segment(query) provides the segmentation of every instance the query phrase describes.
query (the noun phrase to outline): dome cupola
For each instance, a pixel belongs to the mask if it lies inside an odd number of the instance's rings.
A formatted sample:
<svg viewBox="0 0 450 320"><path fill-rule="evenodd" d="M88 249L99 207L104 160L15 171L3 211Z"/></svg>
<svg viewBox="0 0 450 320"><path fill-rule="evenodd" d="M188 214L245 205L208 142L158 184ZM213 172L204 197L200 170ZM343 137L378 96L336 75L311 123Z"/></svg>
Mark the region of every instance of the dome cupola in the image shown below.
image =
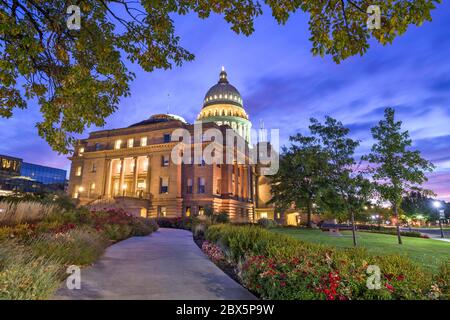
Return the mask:
<svg viewBox="0 0 450 320"><path fill-rule="evenodd" d="M203 107L198 116L196 121L205 123L209 122L213 122L219 125L228 125L240 135L248 142L250 143L250 137L251 123L248 116L243 107L243 103L241 95L237 89L229 83L225 69L223 66L220 74L218 83L209 89L203 102Z"/></svg>
<svg viewBox="0 0 450 320"><path fill-rule="evenodd" d="M227 78L227 74L223 66L220 74L218 83L209 89L204 98L203 107L205 107L216 104L230 104L238 106L243 108L243 103L242 98L238 90L234 86L230 84Z"/></svg>

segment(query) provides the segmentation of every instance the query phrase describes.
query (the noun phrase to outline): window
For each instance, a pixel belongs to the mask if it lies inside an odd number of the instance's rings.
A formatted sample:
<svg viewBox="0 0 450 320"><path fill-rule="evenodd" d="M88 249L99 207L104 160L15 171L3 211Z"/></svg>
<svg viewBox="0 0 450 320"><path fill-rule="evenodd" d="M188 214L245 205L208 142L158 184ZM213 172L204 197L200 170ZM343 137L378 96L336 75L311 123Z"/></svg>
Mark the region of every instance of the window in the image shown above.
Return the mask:
<svg viewBox="0 0 450 320"><path fill-rule="evenodd" d="M193 182L191 178L188 178L187 181L187 188L186 192L189 194L191 194L193 191Z"/></svg>
<svg viewBox="0 0 450 320"><path fill-rule="evenodd" d="M85 148L84 147L80 147L79 150L79 156L82 156L85 150Z"/></svg>
<svg viewBox="0 0 450 320"><path fill-rule="evenodd" d="M95 146L95 151L99 151L101 148L101 144L100 143L96 143Z"/></svg>
<svg viewBox="0 0 450 320"><path fill-rule="evenodd" d="M141 137L140 144L142 146L147 146L147 137Z"/></svg>
<svg viewBox="0 0 450 320"><path fill-rule="evenodd" d="M204 207L203 206L199 206L198 209L199 210L198 213L199 216L204 216Z"/></svg>
<svg viewBox="0 0 450 320"><path fill-rule="evenodd" d="M164 143L168 143L171 142L171 135L169 134L164 134L163 139Z"/></svg>
<svg viewBox="0 0 450 320"><path fill-rule="evenodd" d="M169 155L164 155L163 157L162 155L161 162L161 166L165 167L169 166Z"/></svg>
<svg viewBox="0 0 450 320"><path fill-rule="evenodd" d="M161 177L160 180L160 192L161 194L168 193L168 187L169 181L168 177Z"/></svg>
<svg viewBox="0 0 450 320"><path fill-rule="evenodd" d="M128 139L127 143L127 147L130 148L132 148L134 145L134 139L132 138L130 139Z"/></svg>
<svg viewBox="0 0 450 320"><path fill-rule="evenodd" d="M147 172L149 167L149 159L147 158L146 157L143 163L143 172Z"/></svg>
<svg viewBox="0 0 450 320"><path fill-rule="evenodd" d="M94 182L93 181L90 185L90 190L91 192L95 190L95 186L96 186Z"/></svg>
<svg viewBox="0 0 450 320"><path fill-rule="evenodd" d="M198 178L198 188L199 186L198 191L200 193L205 193L205 179L203 177L199 177L201 178Z"/></svg>
<svg viewBox="0 0 450 320"><path fill-rule="evenodd" d="M166 217L167 213L167 207L163 206L158 206L158 216L161 217Z"/></svg>
<svg viewBox="0 0 450 320"><path fill-rule="evenodd" d="M268 213L266 212L261 212L260 214L260 218L263 219L267 219L268 217Z"/></svg>
<svg viewBox="0 0 450 320"><path fill-rule="evenodd" d="M82 171L82 167L80 166L79 165L76 169L75 175L77 176L81 176Z"/></svg>
<svg viewBox="0 0 450 320"><path fill-rule="evenodd" d="M91 172L95 173L96 171L96 164L97 163L93 162L91 168Z"/></svg>
<svg viewBox="0 0 450 320"><path fill-rule="evenodd" d="M116 149L120 149L121 147L122 141L121 140L117 140L116 139L114 148Z"/></svg>
<svg viewBox="0 0 450 320"><path fill-rule="evenodd" d="M189 205L187 208L186 206L185 215L186 217L190 217L191 215L191 208Z"/></svg>

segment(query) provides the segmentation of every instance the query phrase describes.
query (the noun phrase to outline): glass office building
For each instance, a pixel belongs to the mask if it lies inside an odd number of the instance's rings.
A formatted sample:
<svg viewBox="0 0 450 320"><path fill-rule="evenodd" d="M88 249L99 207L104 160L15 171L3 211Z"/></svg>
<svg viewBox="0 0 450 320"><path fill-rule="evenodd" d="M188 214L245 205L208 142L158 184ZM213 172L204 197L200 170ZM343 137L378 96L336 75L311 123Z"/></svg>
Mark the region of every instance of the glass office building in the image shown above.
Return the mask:
<svg viewBox="0 0 450 320"><path fill-rule="evenodd" d="M19 192L45 192L64 191L66 186L66 170L59 169L25 162L22 159L10 156L0 155L0 196L9 194L14 191Z"/></svg>
<svg viewBox="0 0 450 320"><path fill-rule="evenodd" d="M34 180L46 185L53 184L60 184L64 185L66 181L66 170L54 168L23 162L21 166L21 176L28 177Z"/></svg>

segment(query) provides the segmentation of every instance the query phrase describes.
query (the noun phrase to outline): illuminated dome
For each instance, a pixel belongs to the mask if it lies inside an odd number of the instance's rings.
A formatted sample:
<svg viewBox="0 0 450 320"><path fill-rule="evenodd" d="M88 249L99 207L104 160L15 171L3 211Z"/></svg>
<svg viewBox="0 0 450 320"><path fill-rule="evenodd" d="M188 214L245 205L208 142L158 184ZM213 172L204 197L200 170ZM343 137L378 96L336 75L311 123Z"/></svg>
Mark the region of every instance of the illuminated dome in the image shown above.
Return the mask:
<svg viewBox="0 0 450 320"><path fill-rule="evenodd" d="M237 89L229 83L226 72L222 66L218 83L209 89L203 102L203 107L196 120L204 123L213 122L219 125L228 125L246 140L250 143L250 137L251 123L247 114L244 109L241 95Z"/></svg>
<svg viewBox="0 0 450 320"><path fill-rule="evenodd" d="M221 104L221 103L237 105L242 108L243 104L242 98L239 92L234 86L230 84L228 80L226 71L222 67L222 69L218 83L209 89L205 96L203 106L204 107L215 104Z"/></svg>

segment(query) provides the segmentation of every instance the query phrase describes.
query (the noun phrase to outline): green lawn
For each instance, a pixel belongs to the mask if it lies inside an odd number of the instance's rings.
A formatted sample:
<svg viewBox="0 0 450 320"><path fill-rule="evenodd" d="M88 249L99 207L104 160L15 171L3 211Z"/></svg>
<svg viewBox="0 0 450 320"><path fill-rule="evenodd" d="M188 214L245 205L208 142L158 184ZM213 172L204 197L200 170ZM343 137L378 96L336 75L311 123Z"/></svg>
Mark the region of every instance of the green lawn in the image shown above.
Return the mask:
<svg viewBox="0 0 450 320"><path fill-rule="evenodd" d="M442 261L450 261L450 243L436 240L410 237L402 237L403 245L398 245L396 236L390 235L362 232L358 232L358 246L366 248L368 252L376 255L397 254L406 255L412 260L428 268L436 270ZM331 236L328 232L323 232L319 230L314 230L295 228L276 228L270 230L276 233L288 235L300 240L343 248L353 248L351 231L344 231L342 237Z"/></svg>

